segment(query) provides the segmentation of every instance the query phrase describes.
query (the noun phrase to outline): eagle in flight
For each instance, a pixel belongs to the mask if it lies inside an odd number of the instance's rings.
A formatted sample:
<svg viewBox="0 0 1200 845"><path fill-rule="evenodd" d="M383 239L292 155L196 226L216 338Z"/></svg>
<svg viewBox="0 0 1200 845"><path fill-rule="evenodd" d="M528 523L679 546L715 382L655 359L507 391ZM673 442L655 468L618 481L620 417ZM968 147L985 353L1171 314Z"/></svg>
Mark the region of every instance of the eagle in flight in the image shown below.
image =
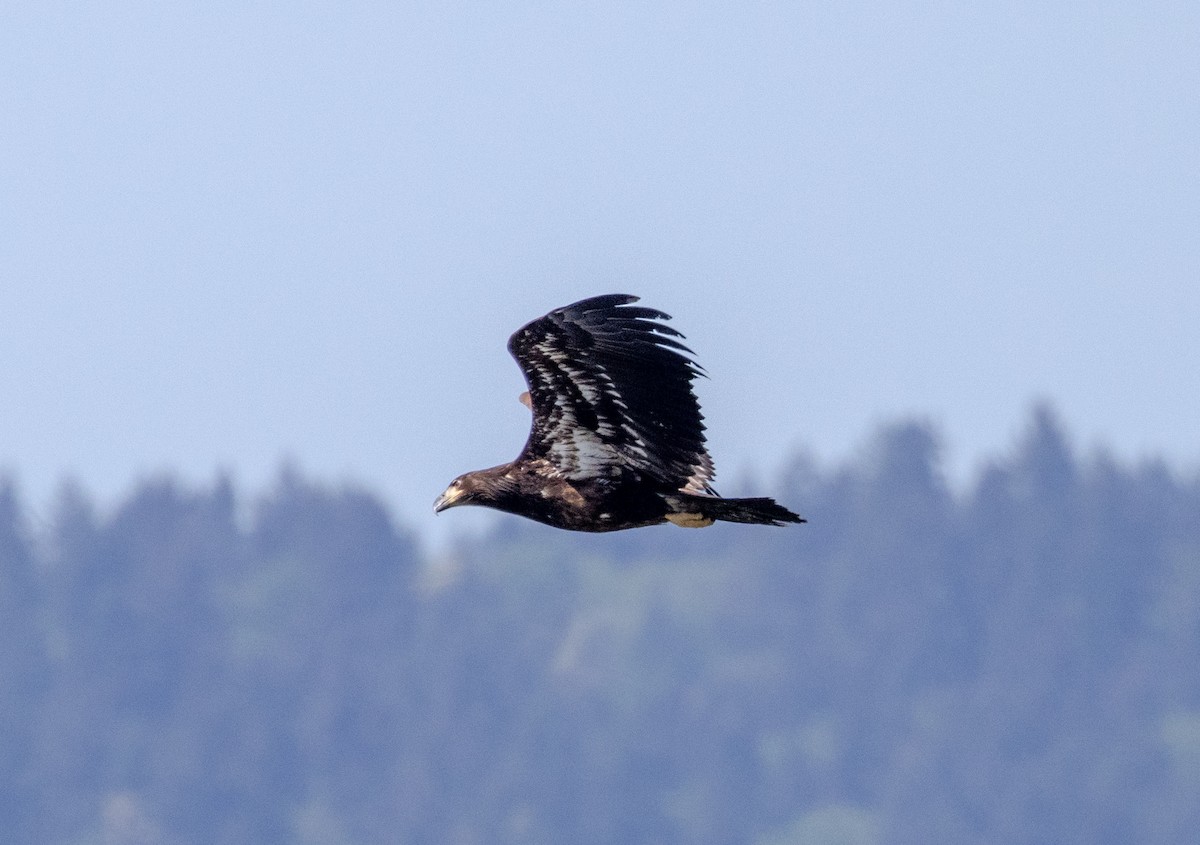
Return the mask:
<svg viewBox="0 0 1200 845"><path fill-rule="evenodd" d="M681 341L683 335L661 322L670 316L653 309L633 305L636 296L617 294L586 299L555 310L516 331L507 347L520 366L529 389L519 398L533 413L532 428L524 449L513 462L460 475L434 503L435 513L459 505L479 505L522 516L555 527L578 531L605 532L671 522L682 527L705 527L716 521L777 525L806 521L769 498L721 498L712 487L713 463L705 447L703 418L691 381L703 372Z"/></svg>

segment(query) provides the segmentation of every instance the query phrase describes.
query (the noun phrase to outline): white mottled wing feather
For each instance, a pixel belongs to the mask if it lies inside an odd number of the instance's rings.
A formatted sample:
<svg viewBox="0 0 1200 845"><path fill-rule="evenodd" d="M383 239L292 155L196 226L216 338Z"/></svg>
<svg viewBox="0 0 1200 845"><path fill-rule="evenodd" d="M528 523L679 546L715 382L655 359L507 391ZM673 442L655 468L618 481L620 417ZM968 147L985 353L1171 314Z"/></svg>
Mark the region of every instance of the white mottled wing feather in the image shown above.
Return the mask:
<svg viewBox="0 0 1200 845"><path fill-rule="evenodd" d="M674 339L679 334L657 321L667 316L650 309L627 306L635 297L618 295L595 298L556 310L518 330L509 341L509 348L525 374L534 416L531 432L522 457L545 459L556 472L569 479L612 477L630 471L658 480L673 489L700 494L712 492L713 463L705 450L702 417L690 383L700 369L682 353L689 351Z"/></svg>

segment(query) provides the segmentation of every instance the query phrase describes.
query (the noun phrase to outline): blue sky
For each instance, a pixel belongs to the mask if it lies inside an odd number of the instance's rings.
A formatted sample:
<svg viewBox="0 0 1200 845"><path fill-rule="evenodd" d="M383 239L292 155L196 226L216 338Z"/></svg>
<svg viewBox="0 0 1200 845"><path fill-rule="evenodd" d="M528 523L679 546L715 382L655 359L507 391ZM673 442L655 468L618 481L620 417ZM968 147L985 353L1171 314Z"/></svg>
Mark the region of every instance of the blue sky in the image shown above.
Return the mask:
<svg viewBox="0 0 1200 845"><path fill-rule="evenodd" d="M550 308L594 293L624 291L672 314L712 378L699 386L719 475L728 487L754 471L764 482L799 447L834 462L858 449L879 422L917 414L941 428L954 474L1010 446L1037 398L1052 399L1081 448L1103 441L1128 458L1160 453L1189 471L1200 464L1200 11L1197 3L610 3L217 3L21 4L7 11L0 44L0 464L38 505L69 475L108 501L158 470L205 482L222 468L249 488L267 483L286 457L323 479L356 479L380 491L416 529L432 531L431 501L454 474L513 458L528 431L520 375L503 348L510 331Z"/></svg>

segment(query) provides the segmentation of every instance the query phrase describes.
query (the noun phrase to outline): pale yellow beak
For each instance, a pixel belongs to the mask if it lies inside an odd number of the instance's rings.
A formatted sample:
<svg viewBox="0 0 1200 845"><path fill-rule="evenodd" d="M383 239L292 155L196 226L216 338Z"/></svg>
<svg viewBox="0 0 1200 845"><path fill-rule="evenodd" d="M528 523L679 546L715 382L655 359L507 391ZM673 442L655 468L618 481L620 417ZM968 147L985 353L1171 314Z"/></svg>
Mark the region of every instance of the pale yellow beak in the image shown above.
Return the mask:
<svg viewBox="0 0 1200 845"><path fill-rule="evenodd" d="M462 489L452 486L435 499L434 506L434 513L439 513L444 510L459 504L463 496Z"/></svg>

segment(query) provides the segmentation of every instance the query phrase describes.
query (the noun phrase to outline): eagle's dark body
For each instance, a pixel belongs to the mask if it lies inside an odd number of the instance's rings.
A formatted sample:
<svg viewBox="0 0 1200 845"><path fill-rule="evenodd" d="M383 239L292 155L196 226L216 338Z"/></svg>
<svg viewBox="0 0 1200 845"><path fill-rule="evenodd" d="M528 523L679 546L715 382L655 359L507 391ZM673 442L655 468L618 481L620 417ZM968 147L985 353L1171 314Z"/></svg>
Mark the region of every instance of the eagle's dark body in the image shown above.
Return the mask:
<svg viewBox="0 0 1200 845"><path fill-rule="evenodd" d="M670 318L657 310L631 305L638 299L627 294L595 297L553 311L516 331L507 347L521 367L530 390L521 400L533 410L533 423L526 446L514 462L460 475L434 504L437 511L461 504L483 505L565 529L600 532L672 522L689 527L706 526L717 520L774 525L805 521L768 498L724 499L712 489L713 465L705 446L703 418L691 382L702 371L679 340L683 336L660 321Z"/></svg>

